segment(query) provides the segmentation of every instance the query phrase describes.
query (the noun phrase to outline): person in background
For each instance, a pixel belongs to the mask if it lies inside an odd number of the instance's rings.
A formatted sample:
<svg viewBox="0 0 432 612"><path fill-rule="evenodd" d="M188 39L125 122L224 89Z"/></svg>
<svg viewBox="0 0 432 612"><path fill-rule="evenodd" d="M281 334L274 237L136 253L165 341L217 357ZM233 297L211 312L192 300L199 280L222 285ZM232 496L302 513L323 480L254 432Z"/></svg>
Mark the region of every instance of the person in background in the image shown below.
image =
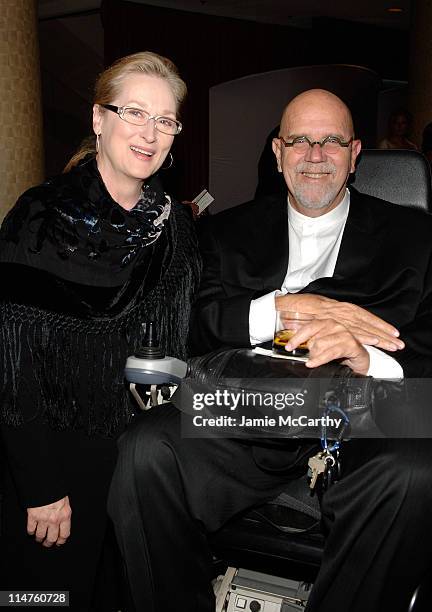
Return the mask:
<svg viewBox="0 0 432 612"><path fill-rule="evenodd" d="M380 149L403 149L418 150L416 144L409 140L409 137L412 126L412 116L406 109L396 109L391 114L389 118L387 136L379 142L378 147Z"/></svg>
<svg viewBox="0 0 432 612"><path fill-rule="evenodd" d="M121 58L99 76L95 88L92 135L72 158L63 174L25 192L5 219L0 232L0 267L2 278L0 293L0 423L6 461L2 510L0 588L4 590L69 590L71 610L118 610L115 602L94 601L94 587L107 529L106 500L117 454L116 440L134 416L123 379L125 360L142 344L145 332L143 322L154 321L158 326L161 346L171 355L185 359L190 307L199 280L200 264L191 211L167 195L156 173L173 162L170 150L182 127L178 116L187 89L172 61L151 52L143 52Z"/></svg>

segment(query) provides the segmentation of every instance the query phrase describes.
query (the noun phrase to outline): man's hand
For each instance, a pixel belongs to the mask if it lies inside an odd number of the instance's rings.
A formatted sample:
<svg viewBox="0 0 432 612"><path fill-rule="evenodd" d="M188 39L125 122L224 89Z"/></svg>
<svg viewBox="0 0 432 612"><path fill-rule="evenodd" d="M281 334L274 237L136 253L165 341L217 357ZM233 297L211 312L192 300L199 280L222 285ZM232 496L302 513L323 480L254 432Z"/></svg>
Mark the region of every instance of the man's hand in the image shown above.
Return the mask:
<svg viewBox="0 0 432 612"><path fill-rule="evenodd" d="M54 545L61 545L65 543L70 534L71 526L71 515L72 511L69 503L69 499L67 496L46 506L27 508L27 513L28 517L27 524L27 531L29 535L35 535L35 540L46 547L50 547Z"/></svg>
<svg viewBox="0 0 432 612"><path fill-rule="evenodd" d="M395 327L361 307L347 302L340 302L336 300L313 294L296 294L276 296L275 301L276 310L289 310L314 314L317 319L330 319L344 326L355 338L361 344L369 345L389 351L396 351L404 348L404 342L398 338L399 332Z"/></svg>
<svg viewBox="0 0 432 612"><path fill-rule="evenodd" d="M345 326L331 319L316 319L306 324L298 331L294 335L286 346L286 350L292 350L296 348L303 342L307 341L309 353L308 360L305 365L310 368L314 368L327 363L333 360L341 360L341 363L351 368L354 372L366 375L369 369L369 354L359 341L355 337Z"/></svg>

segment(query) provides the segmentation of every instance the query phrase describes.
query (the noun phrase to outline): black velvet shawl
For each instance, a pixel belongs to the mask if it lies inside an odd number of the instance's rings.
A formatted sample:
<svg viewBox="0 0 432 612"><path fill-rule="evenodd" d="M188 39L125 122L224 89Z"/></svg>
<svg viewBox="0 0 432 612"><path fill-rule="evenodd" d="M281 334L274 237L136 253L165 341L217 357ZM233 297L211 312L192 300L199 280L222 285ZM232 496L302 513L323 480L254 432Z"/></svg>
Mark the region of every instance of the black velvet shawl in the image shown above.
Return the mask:
<svg viewBox="0 0 432 612"><path fill-rule="evenodd" d="M24 193L3 223L0 236L0 422L15 426L40 416L55 429L83 427L91 434L112 435L128 418L128 400L123 381L123 371L127 356L134 353L143 341L143 323L150 320L157 322L161 343L167 353L185 359L187 333L191 303L199 280L200 263L191 215L187 208L170 200L163 191L157 177L144 186L142 197L134 209L126 211L111 198L99 174L94 159L87 159L80 166Z"/></svg>

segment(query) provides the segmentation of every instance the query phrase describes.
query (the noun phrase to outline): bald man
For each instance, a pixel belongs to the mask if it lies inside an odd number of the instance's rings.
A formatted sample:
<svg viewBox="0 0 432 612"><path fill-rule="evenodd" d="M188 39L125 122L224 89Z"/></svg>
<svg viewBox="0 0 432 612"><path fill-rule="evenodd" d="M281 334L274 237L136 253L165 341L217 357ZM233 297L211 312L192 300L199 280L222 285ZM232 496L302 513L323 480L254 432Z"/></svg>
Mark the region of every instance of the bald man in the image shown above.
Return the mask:
<svg viewBox="0 0 432 612"><path fill-rule="evenodd" d="M279 136L272 141L275 161L286 182L289 196L257 200L223 212L201 222L201 244L204 264L202 283L190 329L195 354L223 347L250 347L272 339L276 310L287 309L312 313L317 316L292 338L290 349L308 340L309 356L306 366L312 369L337 358L357 373L381 377L432 376L432 218L422 213L389 204L346 188L362 144L355 138L350 111L339 98L324 90L310 90L292 100L283 113ZM211 555L205 537L238 513L274 497L294 475L293 466L306 465L309 448L295 440L270 448L255 441L248 445L232 439L181 439L179 415L174 407L163 406L139 417L120 443L120 458L110 497L110 507L126 564L136 610L213 612L215 604L210 584ZM432 450L430 440L355 440L342 445L343 478L322 496L322 511L326 542L322 565L308 603L307 612L377 612L384 609L407 612L413 592L429 568L432 546L430 523Z"/></svg>

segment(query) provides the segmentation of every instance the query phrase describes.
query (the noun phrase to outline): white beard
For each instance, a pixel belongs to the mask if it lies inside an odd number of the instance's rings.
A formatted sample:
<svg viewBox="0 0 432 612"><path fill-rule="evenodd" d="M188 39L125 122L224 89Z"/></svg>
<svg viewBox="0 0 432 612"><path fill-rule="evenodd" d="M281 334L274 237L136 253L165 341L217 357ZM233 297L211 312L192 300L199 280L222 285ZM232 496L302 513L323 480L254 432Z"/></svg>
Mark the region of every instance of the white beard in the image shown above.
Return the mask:
<svg viewBox="0 0 432 612"><path fill-rule="evenodd" d="M314 189L309 185L296 185L293 190L293 194L297 202L303 207L307 209L319 210L327 208L334 201L340 191L334 186L329 187L324 191L323 189L321 194Z"/></svg>

